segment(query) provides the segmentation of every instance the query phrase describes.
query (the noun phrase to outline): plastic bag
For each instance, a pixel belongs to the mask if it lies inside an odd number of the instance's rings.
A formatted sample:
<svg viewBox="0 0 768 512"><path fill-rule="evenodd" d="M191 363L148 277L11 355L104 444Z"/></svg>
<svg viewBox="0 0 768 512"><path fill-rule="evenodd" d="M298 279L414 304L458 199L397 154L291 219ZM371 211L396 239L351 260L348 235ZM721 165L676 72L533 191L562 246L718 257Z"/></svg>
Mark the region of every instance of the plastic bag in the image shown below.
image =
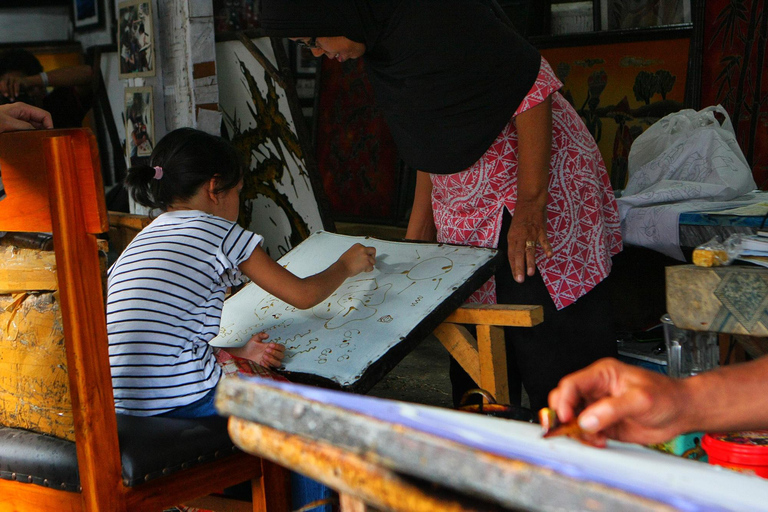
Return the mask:
<svg viewBox="0 0 768 512"><path fill-rule="evenodd" d="M622 194L622 201L632 205L648 205L699 199L727 201L756 189L751 170L737 142L731 121L724 108L719 105L697 111L688 109L666 116L652 125L633 142L628 159L629 181ZM717 118L716 113L725 118L721 125Z"/></svg>
<svg viewBox="0 0 768 512"><path fill-rule="evenodd" d="M742 238L740 234L735 234L728 237L724 242L720 242L717 237L695 248L693 252L692 258L694 265L705 267L724 266L729 265L740 255Z"/></svg>

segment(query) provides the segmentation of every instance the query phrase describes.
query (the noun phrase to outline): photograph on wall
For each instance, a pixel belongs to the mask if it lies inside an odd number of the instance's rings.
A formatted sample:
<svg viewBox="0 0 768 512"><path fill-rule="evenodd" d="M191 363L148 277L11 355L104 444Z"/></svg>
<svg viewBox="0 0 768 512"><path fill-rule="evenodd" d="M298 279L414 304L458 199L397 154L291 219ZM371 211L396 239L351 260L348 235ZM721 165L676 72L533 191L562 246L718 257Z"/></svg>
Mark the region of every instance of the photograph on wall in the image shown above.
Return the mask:
<svg viewBox="0 0 768 512"><path fill-rule="evenodd" d="M222 34L247 30L251 30L257 28L257 11L258 9L257 0L213 0L214 31L217 35Z"/></svg>
<svg viewBox="0 0 768 512"><path fill-rule="evenodd" d="M132 0L118 4L117 40L120 57L120 64L119 77L124 78L155 76L155 39L153 29L153 22L151 0Z"/></svg>
<svg viewBox="0 0 768 512"><path fill-rule="evenodd" d="M329 229L323 210L324 198L313 155L308 148L308 134L295 88L289 83L279 84L280 77L273 69L287 70L288 60L281 41L267 38L255 38L249 46L240 41L223 41L216 44L216 58L219 86L219 103L223 118L222 131L243 157L246 168L242 193L239 224L265 237L263 248L273 259L277 259L318 230Z"/></svg>
<svg viewBox="0 0 768 512"><path fill-rule="evenodd" d="M74 27L77 31L93 29L102 25L103 15L103 5L102 0L72 0Z"/></svg>
<svg viewBox="0 0 768 512"><path fill-rule="evenodd" d="M681 110L684 106L690 38L682 38L542 49L542 53L564 85L560 92L574 107L597 142L609 173L614 190L624 189L628 176L628 157L633 141L652 124L668 114Z"/></svg>
<svg viewBox="0 0 768 512"><path fill-rule="evenodd" d="M153 91L151 87L125 88L125 123L126 145L126 156L131 166L138 165L148 160L151 155L154 145Z"/></svg>
<svg viewBox="0 0 768 512"><path fill-rule="evenodd" d="M643 28L690 23L692 19L691 12L691 0L601 0L602 28L610 30L630 29Z"/></svg>

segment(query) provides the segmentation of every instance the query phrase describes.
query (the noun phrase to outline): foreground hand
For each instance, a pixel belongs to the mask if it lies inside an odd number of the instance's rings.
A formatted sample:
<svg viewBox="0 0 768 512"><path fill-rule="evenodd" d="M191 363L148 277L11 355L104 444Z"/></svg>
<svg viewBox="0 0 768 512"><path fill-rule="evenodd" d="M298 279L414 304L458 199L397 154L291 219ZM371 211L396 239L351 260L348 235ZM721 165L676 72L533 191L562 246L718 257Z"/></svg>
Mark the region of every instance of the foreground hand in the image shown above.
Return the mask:
<svg viewBox="0 0 768 512"><path fill-rule="evenodd" d="M285 346L277 343L267 343L263 342L270 336L262 332L253 336L243 347L226 349L230 354L234 356L250 360L264 367L280 367L285 354Z"/></svg>
<svg viewBox="0 0 768 512"><path fill-rule="evenodd" d="M680 418L687 401L683 382L671 379L663 375L622 363L614 359L605 358L562 379L556 388L549 395L549 406L555 410L560 421L568 422L578 414L578 423L583 430L596 434L600 443L604 445L607 438L646 444L664 442L683 432L685 428Z"/></svg>
<svg viewBox="0 0 768 512"><path fill-rule="evenodd" d="M519 283L523 282L526 275L530 277L535 274L536 267L535 260L537 251L541 248L547 258L553 256L553 251L547 237L547 219L546 204L543 208L537 205L529 204L520 201L516 204L514 213L507 236L508 248L508 258L514 279Z"/></svg>
<svg viewBox="0 0 768 512"><path fill-rule="evenodd" d="M361 272L369 272L374 269L376 260L376 249L372 247L364 246L362 244L356 243L342 255L339 259L347 270L350 277L358 274Z"/></svg>
<svg viewBox="0 0 768 512"><path fill-rule="evenodd" d="M27 130L47 128L53 128L53 123L50 113L42 109L23 103L19 102L0 106L0 133L7 131Z"/></svg>

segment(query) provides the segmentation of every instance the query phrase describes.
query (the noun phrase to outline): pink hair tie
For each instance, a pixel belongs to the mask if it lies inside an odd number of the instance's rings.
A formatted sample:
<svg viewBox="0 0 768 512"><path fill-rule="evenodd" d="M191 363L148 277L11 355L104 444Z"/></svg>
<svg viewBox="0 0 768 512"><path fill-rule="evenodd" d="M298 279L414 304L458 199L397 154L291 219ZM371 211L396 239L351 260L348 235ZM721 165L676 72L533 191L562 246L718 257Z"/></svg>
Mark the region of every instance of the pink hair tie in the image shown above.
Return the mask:
<svg viewBox="0 0 768 512"><path fill-rule="evenodd" d="M163 168L160 166L155 166L154 168L155 172L154 177L155 180L160 180L163 176Z"/></svg>

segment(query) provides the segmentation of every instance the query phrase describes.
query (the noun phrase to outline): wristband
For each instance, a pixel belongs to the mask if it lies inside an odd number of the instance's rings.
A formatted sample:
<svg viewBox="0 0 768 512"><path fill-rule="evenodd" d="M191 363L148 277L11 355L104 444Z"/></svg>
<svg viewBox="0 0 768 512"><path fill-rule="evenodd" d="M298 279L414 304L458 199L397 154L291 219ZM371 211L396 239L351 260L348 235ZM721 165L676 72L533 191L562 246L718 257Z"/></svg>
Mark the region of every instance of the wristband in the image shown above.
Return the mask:
<svg viewBox="0 0 768 512"><path fill-rule="evenodd" d="M42 82L42 86L45 88L49 87L49 81L47 73L43 71L44 72L39 73Z"/></svg>

